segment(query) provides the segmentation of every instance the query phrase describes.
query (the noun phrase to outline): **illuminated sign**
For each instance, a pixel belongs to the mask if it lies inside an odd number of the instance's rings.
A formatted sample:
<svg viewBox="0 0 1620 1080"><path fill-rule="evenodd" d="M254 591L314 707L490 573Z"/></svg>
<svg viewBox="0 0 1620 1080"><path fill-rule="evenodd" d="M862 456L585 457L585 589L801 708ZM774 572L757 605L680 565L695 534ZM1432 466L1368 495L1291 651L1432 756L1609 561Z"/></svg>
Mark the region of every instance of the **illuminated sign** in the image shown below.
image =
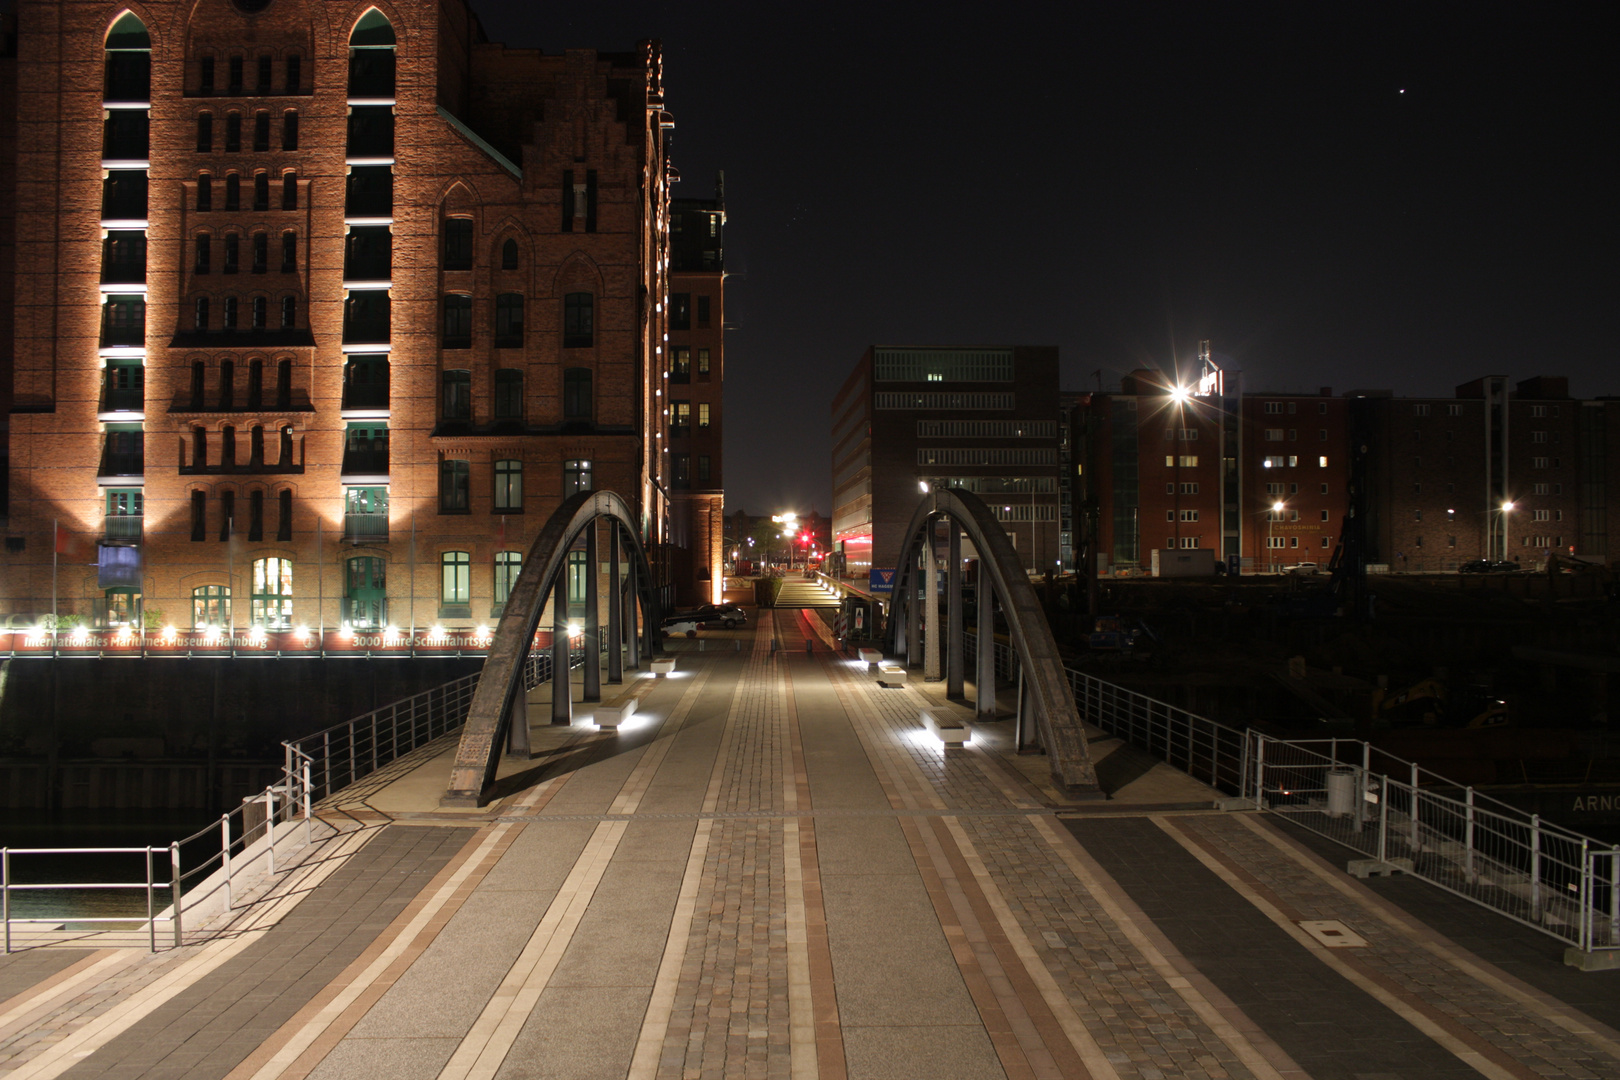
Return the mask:
<svg viewBox="0 0 1620 1080"><path fill-rule="evenodd" d="M269 631L241 628L231 631L203 628L136 631L130 628L102 630L77 629L54 632L34 630L0 630L0 651L23 656L60 654L124 656L181 656L202 654L299 655L350 655L375 653L484 654L492 643L492 630L487 627L446 629L420 629L413 633L396 629L304 631ZM533 648L550 649L552 632L545 630L535 634Z"/></svg>
<svg viewBox="0 0 1620 1080"><path fill-rule="evenodd" d="M1200 397L1222 396L1224 392L1224 381L1222 371L1210 361L1205 359L1195 394Z"/></svg>

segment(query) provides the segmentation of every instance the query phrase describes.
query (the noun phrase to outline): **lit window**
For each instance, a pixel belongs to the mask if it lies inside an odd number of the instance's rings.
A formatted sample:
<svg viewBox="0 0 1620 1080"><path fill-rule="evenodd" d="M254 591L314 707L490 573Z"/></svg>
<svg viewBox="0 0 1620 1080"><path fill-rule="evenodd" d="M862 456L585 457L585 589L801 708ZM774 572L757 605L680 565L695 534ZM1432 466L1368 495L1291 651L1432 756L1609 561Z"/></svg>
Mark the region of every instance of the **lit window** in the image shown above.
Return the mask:
<svg viewBox="0 0 1620 1080"><path fill-rule="evenodd" d="M444 552L441 557L441 603L446 607L466 605L470 603L470 554L463 551Z"/></svg>
<svg viewBox="0 0 1620 1080"><path fill-rule="evenodd" d="M253 561L252 567L252 584L251 613L252 625L275 629L290 628L292 616L293 565L290 559L271 557Z"/></svg>
<svg viewBox="0 0 1620 1080"><path fill-rule="evenodd" d="M1319 457L1318 462L1319 467L1324 468L1328 467L1328 457L1324 455Z"/></svg>
<svg viewBox="0 0 1620 1080"><path fill-rule="evenodd" d="M522 461L514 459L505 459L494 462L494 510L498 512L521 512L523 504L522 481Z"/></svg>

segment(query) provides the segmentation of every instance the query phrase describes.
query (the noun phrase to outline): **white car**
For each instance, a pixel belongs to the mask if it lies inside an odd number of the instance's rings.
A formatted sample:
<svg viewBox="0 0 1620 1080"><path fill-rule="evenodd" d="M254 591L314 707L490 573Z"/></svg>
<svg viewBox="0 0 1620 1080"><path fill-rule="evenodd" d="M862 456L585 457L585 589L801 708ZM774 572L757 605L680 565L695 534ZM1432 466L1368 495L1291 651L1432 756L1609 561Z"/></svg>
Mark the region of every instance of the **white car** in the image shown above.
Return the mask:
<svg viewBox="0 0 1620 1080"><path fill-rule="evenodd" d="M1301 575L1314 575L1320 570L1319 565L1315 562L1310 561L1293 564L1283 567L1283 572L1288 574Z"/></svg>

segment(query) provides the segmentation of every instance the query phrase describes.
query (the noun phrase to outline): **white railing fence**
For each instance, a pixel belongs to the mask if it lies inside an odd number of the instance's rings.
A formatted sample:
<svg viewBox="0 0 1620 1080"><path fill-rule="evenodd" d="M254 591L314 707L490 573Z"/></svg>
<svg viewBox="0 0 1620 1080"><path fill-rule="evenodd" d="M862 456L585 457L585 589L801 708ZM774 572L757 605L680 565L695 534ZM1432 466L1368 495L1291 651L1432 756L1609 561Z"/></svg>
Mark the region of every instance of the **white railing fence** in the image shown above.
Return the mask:
<svg viewBox="0 0 1620 1080"><path fill-rule="evenodd" d="M165 847L0 848L0 910L6 953L13 951L13 926L36 928L27 935L27 944L42 944L49 926L53 940L82 936L103 925L145 930L150 950L158 950L159 924L168 924L164 936L180 947L187 915L197 918L233 908L243 892L242 877L277 874L277 857L305 847L315 838L314 804L419 748L462 727L480 675L472 674L284 744L282 780L251 796L206 827ZM145 891L145 914L94 916L59 912L46 915L13 915L13 896L43 892L69 892L81 895ZM145 855L145 879L108 882L29 880L28 868L39 859L76 860L111 855ZM524 665L524 687L531 691L551 678L550 650L534 649ZM570 654L570 668L583 664L584 651L576 647ZM606 628L598 635L605 648Z"/></svg>
<svg viewBox="0 0 1620 1080"><path fill-rule="evenodd" d="M1082 672L1066 669L1081 719L1206 783L1218 791L1274 813L1380 863L1391 863L1419 878L1546 933L1584 951L1620 949L1620 849L1552 823L1357 740L1345 738L1286 740L1225 725ZM1009 644L995 642L997 676L1016 680L1019 661ZM966 652L973 654L976 635L968 634Z"/></svg>

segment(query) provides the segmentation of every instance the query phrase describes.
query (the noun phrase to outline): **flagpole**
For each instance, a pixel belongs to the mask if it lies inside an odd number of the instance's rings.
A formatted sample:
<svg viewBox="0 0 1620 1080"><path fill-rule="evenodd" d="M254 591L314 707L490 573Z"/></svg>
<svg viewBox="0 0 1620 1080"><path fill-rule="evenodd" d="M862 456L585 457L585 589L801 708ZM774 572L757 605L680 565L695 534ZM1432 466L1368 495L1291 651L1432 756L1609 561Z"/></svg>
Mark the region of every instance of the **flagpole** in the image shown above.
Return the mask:
<svg viewBox="0 0 1620 1080"><path fill-rule="evenodd" d="M61 543L59 519L53 518L53 539L52 590L53 594L52 607L52 652L54 657L56 651L57 635L59 624L58 573L59 550Z"/></svg>

